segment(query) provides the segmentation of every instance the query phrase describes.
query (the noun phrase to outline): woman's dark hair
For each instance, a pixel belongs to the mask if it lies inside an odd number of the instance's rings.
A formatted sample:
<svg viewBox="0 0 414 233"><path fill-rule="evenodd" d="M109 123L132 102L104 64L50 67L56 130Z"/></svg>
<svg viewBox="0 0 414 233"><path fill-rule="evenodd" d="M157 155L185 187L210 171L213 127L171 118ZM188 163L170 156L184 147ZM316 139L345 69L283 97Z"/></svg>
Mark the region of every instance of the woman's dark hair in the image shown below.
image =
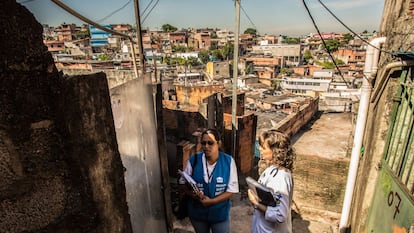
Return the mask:
<svg viewBox="0 0 414 233"><path fill-rule="evenodd" d="M201 138L206 134L210 134L214 135L215 139L217 142L221 141L221 137L219 132L215 129L213 129L209 128L211 129L206 129L206 130L202 132L201 137Z"/></svg>

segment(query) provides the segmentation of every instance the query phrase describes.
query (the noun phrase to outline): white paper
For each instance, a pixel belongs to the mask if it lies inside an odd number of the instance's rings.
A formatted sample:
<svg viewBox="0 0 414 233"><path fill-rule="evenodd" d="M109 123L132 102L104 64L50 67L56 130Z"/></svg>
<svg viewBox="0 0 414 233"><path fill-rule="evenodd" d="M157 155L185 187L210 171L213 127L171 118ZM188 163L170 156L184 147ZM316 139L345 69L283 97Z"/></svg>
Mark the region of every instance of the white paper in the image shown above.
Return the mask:
<svg viewBox="0 0 414 233"><path fill-rule="evenodd" d="M197 184L195 180L189 175L187 173L180 170L178 170L178 172L186 181L186 182L190 184L194 192L198 193L199 191L199 189L196 184Z"/></svg>

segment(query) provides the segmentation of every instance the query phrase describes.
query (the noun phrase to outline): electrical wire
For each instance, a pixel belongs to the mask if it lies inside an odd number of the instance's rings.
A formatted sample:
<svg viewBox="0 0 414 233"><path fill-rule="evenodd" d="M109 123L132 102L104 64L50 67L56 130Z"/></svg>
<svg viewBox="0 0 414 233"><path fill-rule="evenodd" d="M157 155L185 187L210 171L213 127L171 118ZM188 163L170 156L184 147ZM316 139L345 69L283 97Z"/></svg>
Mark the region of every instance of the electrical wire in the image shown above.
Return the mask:
<svg viewBox="0 0 414 233"><path fill-rule="evenodd" d="M98 28L104 31L109 32L113 34L128 38L131 44L132 49L132 53L134 69L135 77L138 77L138 73L136 63L135 52L133 42L134 44L133 38L130 36L105 27L89 19L75 11L65 4L63 3L59 0L50 0L54 3L63 9L70 14L85 22Z"/></svg>
<svg viewBox="0 0 414 233"><path fill-rule="evenodd" d="M385 53L392 54L391 52L383 50L373 45L368 41L362 37L358 34L356 33L346 25L324 4L321 0L318 0L318 1L333 17L347 29L355 36L362 40L364 42L368 45L380 51Z"/></svg>
<svg viewBox="0 0 414 233"><path fill-rule="evenodd" d="M254 28L255 30L256 28L256 34L257 32L257 28L247 13L241 4L240 3L240 7L247 18L250 22Z"/></svg>
<svg viewBox="0 0 414 233"><path fill-rule="evenodd" d="M342 80L346 85L349 89L350 87L343 76L342 73L339 68L334 58L331 53L330 49L327 46L325 40L324 40L320 31L309 9L305 1L306 0L302 0L303 3L309 16L310 17L313 24L313 25L317 31L327 52L336 68L339 73L340 76Z"/></svg>
<svg viewBox="0 0 414 233"><path fill-rule="evenodd" d="M127 2L122 6L118 9L112 12L106 16L102 18L101 19L96 21L96 22L100 23L105 20L109 18L126 7L129 5L132 0L128 0L128 2Z"/></svg>
<svg viewBox="0 0 414 233"><path fill-rule="evenodd" d="M22 4L28 3L36 0L25 0L27 1L19 2L17 3Z"/></svg>
<svg viewBox="0 0 414 233"><path fill-rule="evenodd" d="M145 9L139 14L144 15L147 10L151 4L152 4L154 0L151 0L145 8Z"/></svg>
<svg viewBox="0 0 414 233"><path fill-rule="evenodd" d="M148 17L154 8L158 5L159 1L160 0L157 0L149 11L146 15L147 16L144 16L142 21L140 22L142 23L146 22L145 21Z"/></svg>

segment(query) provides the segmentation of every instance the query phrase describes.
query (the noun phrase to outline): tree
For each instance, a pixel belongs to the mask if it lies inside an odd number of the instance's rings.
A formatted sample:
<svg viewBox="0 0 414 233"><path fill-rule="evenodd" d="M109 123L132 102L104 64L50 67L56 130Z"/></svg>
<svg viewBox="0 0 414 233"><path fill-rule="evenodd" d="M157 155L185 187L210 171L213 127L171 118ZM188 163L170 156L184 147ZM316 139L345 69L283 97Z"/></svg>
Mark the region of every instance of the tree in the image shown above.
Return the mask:
<svg viewBox="0 0 414 233"><path fill-rule="evenodd" d="M163 32L173 32L177 31L177 28L169 24L165 24L161 26L163 27L162 28Z"/></svg>
<svg viewBox="0 0 414 233"><path fill-rule="evenodd" d="M173 44L172 49L172 51L175 52L186 52L187 48L186 47L181 45L175 46Z"/></svg>
<svg viewBox="0 0 414 233"><path fill-rule="evenodd" d="M257 35L257 30L253 28L247 28L244 32L244 34Z"/></svg>
<svg viewBox="0 0 414 233"><path fill-rule="evenodd" d="M199 58L194 57L190 57L186 59L187 61L187 66L194 67L192 66L197 66L201 65L201 64L198 59Z"/></svg>
<svg viewBox="0 0 414 233"><path fill-rule="evenodd" d="M348 33L347 33L343 35L342 38L345 44L349 44L347 43L355 37L351 34L349 33Z"/></svg>
<svg viewBox="0 0 414 233"><path fill-rule="evenodd" d="M308 65L310 61L310 60L314 58L313 57L310 51L311 50L305 50L303 56L303 58Z"/></svg>
<svg viewBox="0 0 414 233"><path fill-rule="evenodd" d="M210 50L211 51L218 49L218 42L216 41L211 41Z"/></svg>
<svg viewBox="0 0 414 233"><path fill-rule="evenodd" d="M90 34L89 30L79 30L81 31L76 31L74 35L74 38L75 40L80 39L90 38Z"/></svg>
<svg viewBox="0 0 414 233"><path fill-rule="evenodd" d="M223 60L222 54L220 50L218 49L216 49L212 51L212 55L215 59L219 60Z"/></svg>
<svg viewBox="0 0 414 233"><path fill-rule="evenodd" d="M252 74L253 72L253 65L254 64L250 63L246 66L245 70L244 70L246 74Z"/></svg>
<svg viewBox="0 0 414 233"><path fill-rule="evenodd" d="M300 38L291 38L289 37L285 39L285 43L288 44L299 44L300 42Z"/></svg>
<svg viewBox="0 0 414 233"><path fill-rule="evenodd" d="M338 40L332 39L330 39L325 42L326 46L326 48L329 52L333 52L337 50L338 50L339 46L340 46L340 42Z"/></svg>
<svg viewBox="0 0 414 233"><path fill-rule="evenodd" d="M289 76L293 73L293 70L289 68L285 67L281 69L280 73L284 75Z"/></svg>
<svg viewBox="0 0 414 233"><path fill-rule="evenodd" d="M231 57L233 56L234 49L232 44L230 43L228 43L221 48L220 49L221 54L223 59L227 60Z"/></svg>
<svg viewBox="0 0 414 233"><path fill-rule="evenodd" d="M199 58L202 63L205 64L210 60L209 57L209 52L206 50L201 50L198 55Z"/></svg>
<svg viewBox="0 0 414 233"><path fill-rule="evenodd" d="M281 90L280 79L274 79L276 80L272 80L271 85L272 86L274 90L280 91Z"/></svg>
<svg viewBox="0 0 414 233"><path fill-rule="evenodd" d="M169 65L171 65L171 57L167 56L164 56L163 59L163 63Z"/></svg>

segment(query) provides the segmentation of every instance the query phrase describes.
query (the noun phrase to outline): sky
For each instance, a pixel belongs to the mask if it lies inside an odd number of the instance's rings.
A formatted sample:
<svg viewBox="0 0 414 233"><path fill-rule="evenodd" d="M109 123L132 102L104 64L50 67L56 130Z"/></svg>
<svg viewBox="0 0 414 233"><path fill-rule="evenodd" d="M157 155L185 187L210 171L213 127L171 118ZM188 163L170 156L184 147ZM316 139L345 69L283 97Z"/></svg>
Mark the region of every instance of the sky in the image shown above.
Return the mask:
<svg viewBox="0 0 414 233"><path fill-rule="evenodd" d="M305 2L320 32L324 33L335 32L350 32L339 22L316 0L240 0L241 4L240 13L240 33L249 28L255 28L260 35L276 35L299 36L317 32L303 2ZM152 30L161 29L162 25L169 24L178 28L216 28L236 31L236 16L234 0L139 0L139 5L142 28L148 28ZM357 33L365 30L369 32L378 31L382 15L385 0L321 0L344 24ZM135 25L134 0L59 0L85 17L101 24L116 24L121 23ZM62 9L50 0L16 0L28 9L40 23L52 26L57 26L63 23L73 23L80 25L84 23Z"/></svg>

